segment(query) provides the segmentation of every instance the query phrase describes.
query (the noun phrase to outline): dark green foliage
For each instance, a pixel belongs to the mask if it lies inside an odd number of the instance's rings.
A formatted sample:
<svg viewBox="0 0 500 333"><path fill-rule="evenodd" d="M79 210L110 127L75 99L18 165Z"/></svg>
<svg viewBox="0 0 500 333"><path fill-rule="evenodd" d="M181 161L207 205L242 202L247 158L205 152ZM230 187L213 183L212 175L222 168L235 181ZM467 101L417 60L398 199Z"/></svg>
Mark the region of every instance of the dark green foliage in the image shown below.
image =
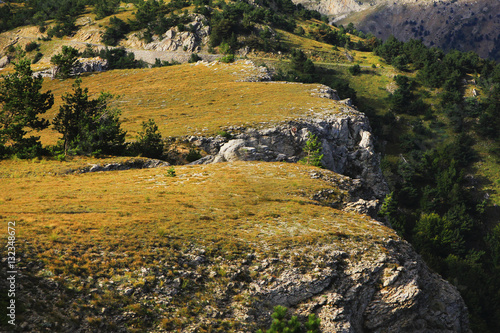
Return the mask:
<svg viewBox="0 0 500 333"><path fill-rule="evenodd" d="M359 64L356 64L352 66L348 69L351 75L359 75L361 72L361 68Z"/></svg>
<svg viewBox="0 0 500 333"><path fill-rule="evenodd" d="M309 33L310 37L316 40L327 43L332 45L344 47L345 45L350 43L350 35L349 37L344 29L339 30L333 29L332 30L331 26L324 23L320 24L315 24L313 28Z"/></svg>
<svg viewBox="0 0 500 333"><path fill-rule="evenodd" d="M76 22L76 17L82 13L84 9L84 5L83 2L77 1L63 1L59 4L60 6L56 10L55 16L56 22L55 26L48 30L48 36L55 36L59 38L66 36L72 35L77 29L75 22Z"/></svg>
<svg viewBox="0 0 500 333"><path fill-rule="evenodd" d="M176 174L175 170L173 166L171 166L171 167L167 169L167 177L176 177Z"/></svg>
<svg viewBox="0 0 500 333"><path fill-rule="evenodd" d="M181 63L177 62L174 59L172 62L166 61L163 60L163 61L156 57L155 62L152 66L153 68L158 67L163 67L177 65Z"/></svg>
<svg viewBox="0 0 500 333"><path fill-rule="evenodd" d="M500 224L495 226L491 232L486 236L486 242L490 250L491 261L493 265L496 269L500 269Z"/></svg>
<svg viewBox="0 0 500 333"><path fill-rule="evenodd" d="M99 20L103 18L111 15L115 13L117 10L119 6L120 2L120 0L93 0L94 8L93 12L96 14L96 20Z"/></svg>
<svg viewBox="0 0 500 333"><path fill-rule="evenodd" d="M24 6L12 6L11 1L4 1L4 5L0 6L0 32L12 29L19 26L28 25L37 25L44 28L46 20L56 19L56 28L51 30L51 34L61 37L70 33L75 30L74 22L74 18L83 13L84 7L84 2L77 0L28 0Z"/></svg>
<svg viewBox="0 0 500 333"><path fill-rule="evenodd" d="M324 155L321 153L322 149L322 145L319 141L317 136L309 132L308 135L308 139L302 151L307 155L300 160L301 163L319 167L322 167L322 159Z"/></svg>
<svg viewBox="0 0 500 333"><path fill-rule="evenodd" d="M320 320L313 314L309 315L308 319L303 328L301 324L296 316L292 316L289 320L286 320L287 308L279 305L274 308L274 312L272 315L273 320L271 325L269 329L264 332L269 333L299 333L303 332L312 333L319 333ZM257 333L265 333L261 330L258 330Z"/></svg>
<svg viewBox="0 0 500 333"><path fill-rule="evenodd" d="M54 102L54 98L50 91L41 94L43 78L39 77L33 77L33 73L30 67L30 60L23 59L15 64L15 72L10 75L2 75L0 83L0 150L4 154L8 151L18 154L19 157L26 158L35 156L41 154L41 145L39 142L39 137L32 136L26 137L34 130L39 131L49 127L48 121L39 117L51 108Z"/></svg>
<svg viewBox="0 0 500 333"><path fill-rule="evenodd" d="M221 58L220 59L221 62L226 63L230 63L234 62L235 58L234 54L227 54L225 55Z"/></svg>
<svg viewBox="0 0 500 333"><path fill-rule="evenodd" d="M92 45L88 44L87 44L85 49L84 50L81 54L80 56L83 58L91 58L96 57L99 53L92 48Z"/></svg>
<svg viewBox="0 0 500 333"><path fill-rule="evenodd" d="M136 2L137 10L135 14L135 20L130 21L130 29L133 31L143 29L147 29L147 30L144 36L148 40L153 34L160 35L172 27L189 23L192 19L186 14L179 16L173 12L176 9L180 9L184 7L189 6L190 2L181 0L179 1L172 1L168 4L166 4L162 1L153 0L143 1Z"/></svg>
<svg viewBox="0 0 500 333"><path fill-rule="evenodd" d="M161 134L159 131L158 127L153 119L149 119L149 120L142 123L142 130L137 137L137 141L131 144L130 147L131 152L136 155L140 154L141 156L153 158L161 158L163 154L164 144Z"/></svg>
<svg viewBox="0 0 500 333"><path fill-rule="evenodd" d="M426 114L428 107L414 92L416 84L413 80L406 76L401 75L397 75L394 79L398 87L394 92L389 98L390 107L392 112L399 113L404 113L412 115Z"/></svg>
<svg viewBox="0 0 500 333"><path fill-rule="evenodd" d="M384 58L388 63L392 63L393 59L402 54L403 43L399 41L392 35L384 42L384 43L376 48L375 49L375 54L380 56Z"/></svg>
<svg viewBox="0 0 500 333"><path fill-rule="evenodd" d="M135 60L135 56L133 52L128 52L122 47L118 48L109 49L107 48L100 51L99 54L100 57L107 60L109 69L119 69L142 68L147 66L146 62Z"/></svg>
<svg viewBox="0 0 500 333"><path fill-rule="evenodd" d="M321 72L319 75L321 78L321 83L326 85L336 90L340 98L343 99L350 98L353 104L357 106L357 94L355 90L350 86L348 81L335 77L326 78L325 76L321 76Z"/></svg>
<svg viewBox="0 0 500 333"><path fill-rule="evenodd" d="M193 162L201 158L202 158L202 156L198 150L191 148L186 156L186 160L189 162Z"/></svg>
<svg viewBox="0 0 500 333"><path fill-rule="evenodd" d="M62 98L64 102L53 121L54 129L63 135L64 147L65 155L69 152L85 155L106 154L119 154L124 150L125 133L120 127L119 112L108 105L114 96L104 92L96 99L89 99L88 92L88 88L81 89L81 79L78 77L73 85L73 93L67 93Z"/></svg>
<svg viewBox="0 0 500 333"><path fill-rule="evenodd" d="M30 52L35 50L39 50L39 46L40 46L38 43L34 42L30 42L25 45L25 50L26 52Z"/></svg>
<svg viewBox="0 0 500 333"><path fill-rule="evenodd" d="M255 24L266 24L271 26L289 31L293 31L296 26L293 17L297 7L289 0L271 2L259 1L257 6L251 4L244 1L239 1L232 3L220 3L220 7L223 11L210 11L210 23L211 27L210 42L211 46L215 47L224 42L229 43L235 52L237 45L231 40L236 40L236 36L249 36L248 42L248 46L255 49L270 50L279 50L281 46L272 35L260 34L256 36Z"/></svg>
<svg viewBox="0 0 500 333"><path fill-rule="evenodd" d="M487 93L487 97L483 104L480 106L482 110L479 119L478 133L485 137L497 141L497 148L498 146L498 135L500 132L500 64L493 65L489 64L483 69L484 73L481 77L481 84Z"/></svg>
<svg viewBox="0 0 500 333"><path fill-rule="evenodd" d="M57 67L57 72L56 77L65 78L69 77L73 68L76 64L79 53L76 49L66 45L62 47L62 53L56 55L51 58L51 62Z"/></svg>
<svg viewBox="0 0 500 333"><path fill-rule="evenodd" d="M203 59L198 55L199 54L193 53L190 55L190 59L187 61L190 63L195 63Z"/></svg>
<svg viewBox="0 0 500 333"><path fill-rule="evenodd" d="M116 46L120 39L124 38L125 34L130 33L130 26L122 20L116 17L110 17L110 27L108 27L103 35L101 40L104 44L112 46Z"/></svg>
<svg viewBox="0 0 500 333"><path fill-rule="evenodd" d="M35 56L32 61L32 64L34 64L38 62L43 56L44 55L40 52L37 52L35 55Z"/></svg>
<svg viewBox="0 0 500 333"><path fill-rule="evenodd" d="M407 66L409 61L406 55L404 54L402 55L396 56L392 61L392 65L397 69L401 71L407 71L408 69L408 67Z"/></svg>
<svg viewBox="0 0 500 333"><path fill-rule="evenodd" d="M291 71L287 75L286 79L291 81L308 82L313 82L314 80L315 67L312 61L309 59L307 57L302 50L297 49L293 49L290 54L291 60Z"/></svg>

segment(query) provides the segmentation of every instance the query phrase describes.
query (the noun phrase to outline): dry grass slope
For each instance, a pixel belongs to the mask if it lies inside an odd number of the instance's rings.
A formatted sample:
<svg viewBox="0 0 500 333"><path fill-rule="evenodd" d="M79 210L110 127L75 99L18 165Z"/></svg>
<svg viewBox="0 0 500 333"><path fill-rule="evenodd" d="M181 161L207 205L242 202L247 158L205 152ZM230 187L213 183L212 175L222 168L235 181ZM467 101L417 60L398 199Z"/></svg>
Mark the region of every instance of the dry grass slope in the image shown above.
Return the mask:
<svg viewBox="0 0 500 333"><path fill-rule="evenodd" d="M248 77L256 74L255 66L242 62L231 64L198 65L192 64L158 68L109 71L84 77L82 87L88 87L91 94L96 97L100 91L106 91L121 96L114 105L122 110L123 127L127 130L129 139L135 138L135 133L140 130L142 121L154 118L164 136L174 136L194 134L216 134L221 128L233 125L257 124L263 122L277 122L302 116L312 111L329 110L335 112L339 107L336 102L311 96L311 92L320 85L290 84L271 82L244 82ZM53 118L62 102L61 96L70 91L73 79L66 80L44 80L44 90L51 90L55 96L55 105L45 116L49 119ZM48 130L41 133L43 143L47 144L56 143L58 135L54 131Z"/></svg>

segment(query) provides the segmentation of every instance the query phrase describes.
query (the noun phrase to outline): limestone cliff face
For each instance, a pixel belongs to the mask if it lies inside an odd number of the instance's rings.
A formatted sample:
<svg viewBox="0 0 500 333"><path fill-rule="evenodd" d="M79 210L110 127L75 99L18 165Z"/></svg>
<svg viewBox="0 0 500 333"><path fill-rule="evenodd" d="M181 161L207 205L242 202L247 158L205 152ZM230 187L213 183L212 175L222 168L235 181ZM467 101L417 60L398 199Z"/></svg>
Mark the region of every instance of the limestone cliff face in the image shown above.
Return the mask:
<svg viewBox="0 0 500 333"><path fill-rule="evenodd" d="M438 1L412 0L391 1L387 0L360 1L348 0L321 0L317 1L305 0L294 0L295 3L301 3L307 8L314 9L330 17L332 21L344 24L353 22L357 28L367 33L369 32L380 38L385 39L392 34L397 38L404 41L411 39L422 39L426 45L439 47L446 50L453 49L458 49L462 51L474 51L483 57L489 57L495 59L500 59L500 2L485 0L442 0Z"/></svg>
<svg viewBox="0 0 500 333"><path fill-rule="evenodd" d="M321 320L321 332L469 332L467 310L456 288L443 280L436 274L432 273L407 243L399 240L389 240L386 244L387 253L380 253L373 258L369 253L359 249L350 253L333 250L334 246L325 246L320 249L301 249L311 254L304 261L310 260L311 270L306 272L292 263L277 262L273 265L262 263L262 272L272 272L282 266L288 267L271 281L255 281L246 286L248 293L260 300L253 305L260 313L270 306L281 305L294 308L297 315L305 315L314 311ZM313 256L319 251L330 254L323 260ZM247 318L251 320L260 320L250 314L247 308ZM353 259L357 257L362 260Z"/></svg>

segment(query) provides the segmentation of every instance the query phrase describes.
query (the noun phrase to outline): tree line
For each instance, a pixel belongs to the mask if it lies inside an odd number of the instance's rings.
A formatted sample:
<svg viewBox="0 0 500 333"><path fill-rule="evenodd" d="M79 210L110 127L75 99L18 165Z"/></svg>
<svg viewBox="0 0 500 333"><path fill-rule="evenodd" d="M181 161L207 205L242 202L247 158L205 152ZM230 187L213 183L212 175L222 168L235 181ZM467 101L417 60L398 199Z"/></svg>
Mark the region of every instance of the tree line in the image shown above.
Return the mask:
<svg viewBox="0 0 500 333"><path fill-rule="evenodd" d="M102 91L97 98L90 98L88 88L81 88L81 78L74 79L73 91L62 95L63 103L51 123L41 117L54 105L54 97L51 91L41 92L43 78L39 76L33 76L29 60L22 59L15 64L15 73L8 75L2 75L0 83L0 158L16 155L19 158L32 158L44 155L52 155L62 158L68 155L139 155L155 158L162 158L164 151L164 142L155 122L151 119L142 123L142 130L137 137L136 141L129 144L124 143L126 132L121 128L120 111L111 105L116 96ZM62 140L54 146L48 147L43 147L36 133L51 126L62 135Z"/></svg>
<svg viewBox="0 0 500 333"><path fill-rule="evenodd" d="M389 97L390 112L382 118L371 123L388 123L394 130L386 135L379 133L383 139L398 145L402 157L397 160L385 159L383 166L393 192L386 199L381 212L398 232L412 243L431 267L459 288L471 314L471 323L474 331L493 332L500 326L500 260L500 225L497 217L492 219L491 215L499 212L487 201L487 196L474 185L477 181L473 164L479 157L474 147L476 143L482 141L489 148L489 153L499 161L500 73L500 65L490 60L480 58L473 52L453 51L446 53L439 49L426 47L421 41L411 40L405 43L391 37L375 49L375 53L402 72L417 71L414 78L398 74L394 79L398 88ZM482 97L464 97L466 80L472 78L482 92ZM434 143L435 135L432 128L436 130L450 130L454 138L447 143ZM432 106L423 102L427 96L424 88L438 89L438 102ZM395 119L400 115L408 115L412 121L406 129ZM431 128L424 127L422 120L430 122ZM447 123L438 120L438 116L445 116Z"/></svg>

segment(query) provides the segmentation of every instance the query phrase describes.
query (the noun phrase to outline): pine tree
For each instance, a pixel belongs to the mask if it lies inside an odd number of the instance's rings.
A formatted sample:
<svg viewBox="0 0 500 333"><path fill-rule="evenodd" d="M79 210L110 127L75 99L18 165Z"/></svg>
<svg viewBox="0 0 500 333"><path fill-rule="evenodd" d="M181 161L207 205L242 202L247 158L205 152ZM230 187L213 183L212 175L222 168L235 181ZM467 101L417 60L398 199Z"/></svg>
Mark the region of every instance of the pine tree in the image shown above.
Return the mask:
<svg viewBox="0 0 500 333"><path fill-rule="evenodd" d="M2 75L2 79L0 82L0 146L7 147L22 157L29 157L39 154L41 149L41 145L39 141L39 137L31 136L27 138L26 135L33 130L39 131L49 127L49 122L45 119L39 117L52 107L54 102L54 98L51 92L40 93L42 86L43 79L39 76L33 78L33 73L30 67L30 60L26 59L21 59L15 66L15 72L10 75Z"/></svg>
<svg viewBox="0 0 500 333"><path fill-rule="evenodd" d="M65 103L60 107L59 112L53 121L54 128L63 135L65 154L72 148L77 154L91 154L100 153L111 154L120 152L124 148L125 132L120 128L119 111L109 108L109 102L115 97L107 93L103 93L96 99L89 99L88 88L81 89L81 79L78 77L73 85L73 93L67 93L62 98Z"/></svg>
<svg viewBox="0 0 500 333"><path fill-rule="evenodd" d="M300 160L301 163L319 167L323 167L321 162L324 155L321 153L322 149L322 145L319 141L317 136L309 132L308 135L308 139L305 146L304 145L303 151L306 155L304 158Z"/></svg>

